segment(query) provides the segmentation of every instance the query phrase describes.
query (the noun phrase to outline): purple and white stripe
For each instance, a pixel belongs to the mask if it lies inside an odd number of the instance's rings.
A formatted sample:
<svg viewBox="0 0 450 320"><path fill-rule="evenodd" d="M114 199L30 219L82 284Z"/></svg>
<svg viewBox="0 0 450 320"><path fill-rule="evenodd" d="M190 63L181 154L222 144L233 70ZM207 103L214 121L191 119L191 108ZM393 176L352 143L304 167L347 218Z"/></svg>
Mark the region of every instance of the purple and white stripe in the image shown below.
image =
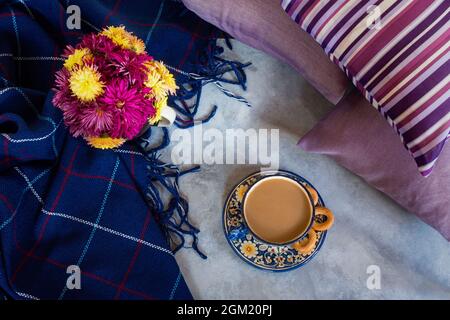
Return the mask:
<svg viewBox="0 0 450 320"><path fill-rule="evenodd" d="M334 1L314 0L282 0L282 7L288 14L295 21L319 43L333 62L341 68L364 95L380 112L394 128L410 153L414 158L422 175L429 175L446 141L450 136L450 1L446 0L338 0Z"/></svg>

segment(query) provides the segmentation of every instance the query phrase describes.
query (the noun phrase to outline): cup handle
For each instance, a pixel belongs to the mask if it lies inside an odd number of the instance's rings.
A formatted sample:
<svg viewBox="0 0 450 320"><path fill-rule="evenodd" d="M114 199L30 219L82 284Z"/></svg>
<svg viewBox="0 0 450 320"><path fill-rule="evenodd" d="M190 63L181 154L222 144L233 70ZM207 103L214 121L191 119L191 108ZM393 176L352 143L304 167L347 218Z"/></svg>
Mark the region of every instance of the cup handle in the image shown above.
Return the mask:
<svg viewBox="0 0 450 320"><path fill-rule="evenodd" d="M165 106L161 111L161 118L157 125L159 127L167 127L171 126L174 122L176 118L176 111L172 108L168 106Z"/></svg>
<svg viewBox="0 0 450 320"><path fill-rule="evenodd" d="M314 229L310 229L308 232L306 237L305 237L301 240L297 242L292 245L293 249L302 254L309 254L314 248L315 244L317 240L317 235Z"/></svg>
<svg viewBox="0 0 450 320"><path fill-rule="evenodd" d="M329 229L330 229L334 222L334 216L332 212L332 211L325 207L324 207L319 206L315 208L315 214L318 215L322 215L326 217L325 221L323 222L314 221L312 228L317 231L325 231Z"/></svg>

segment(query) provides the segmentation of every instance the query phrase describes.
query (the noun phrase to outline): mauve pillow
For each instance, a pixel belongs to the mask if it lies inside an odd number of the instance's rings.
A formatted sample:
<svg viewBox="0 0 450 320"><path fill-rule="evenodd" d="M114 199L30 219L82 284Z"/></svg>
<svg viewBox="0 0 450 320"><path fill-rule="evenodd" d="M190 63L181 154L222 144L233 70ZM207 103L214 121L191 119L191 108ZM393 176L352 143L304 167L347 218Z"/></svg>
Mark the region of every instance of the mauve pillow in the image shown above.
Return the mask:
<svg viewBox="0 0 450 320"><path fill-rule="evenodd" d="M309 35L300 29L286 14L279 5L278 0L183 0L184 4L203 19L215 25L225 31L238 40L272 55L288 63L307 79L315 88L331 102L335 104L340 100L349 85L349 81L341 70L330 61L321 48Z"/></svg>
<svg viewBox="0 0 450 320"><path fill-rule="evenodd" d="M370 184L390 197L402 206L438 230L450 242L450 148L444 149L434 169L433 175L425 179L418 173L416 167L392 130L386 124L378 112L355 90L342 100L331 113L302 138L299 144L303 149L310 152L328 155L340 164L361 177Z"/></svg>
<svg viewBox="0 0 450 320"><path fill-rule="evenodd" d="M393 0L331 1L309 0L282 0L282 6L295 22L318 42L327 54L347 75L373 106L379 110L398 134L413 158L423 176L429 176L450 134L450 52L449 46L450 0L426 0L404 1Z"/></svg>

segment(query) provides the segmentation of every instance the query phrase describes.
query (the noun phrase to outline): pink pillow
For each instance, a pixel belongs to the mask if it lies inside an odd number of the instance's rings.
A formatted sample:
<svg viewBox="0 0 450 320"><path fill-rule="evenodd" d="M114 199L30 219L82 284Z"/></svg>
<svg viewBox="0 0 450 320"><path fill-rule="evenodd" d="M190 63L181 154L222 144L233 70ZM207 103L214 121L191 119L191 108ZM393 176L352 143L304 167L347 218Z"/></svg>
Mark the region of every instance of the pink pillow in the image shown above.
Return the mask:
<svg viewBox="0 0 450 320"><path fill-rule="evenodd" d="M349 86L349 82L344 73L328 59L318 44L306 33L300 29L286 14L275 0L183 0L184 4L191 10L205 20L225 31L238 40L272 55L288 63L302 75L323 95L331 102L335 104L340 100Z"/></svg>
<svg viewBox="0 0 450 320"><path fill-rule="evenodd" d="M448 0L417 0L409 1L387 0L382 1L370 0L355 1L283 0L282 6L294 20L320 44L327 54L352 80L355 85L395 130L414 159L422 175L429 176L450 133L450 53L449 42L450 4Z"/></svg>
<svg viewBox="0 0 450 320"><path fill-rule="evenodd" d="M355 90L340 103L336 107L328 117L324 119L301 139L299 145L307 151L327 155L331 157L341 165L360 176L370 184L393 199L402 206L419 217L439 231L450 242L450 148L443 149L440 160L435 166L433 175L425 179L421 177L405 149L401 147L400 141L395 137L395 133L385 124L384 120L370 104Z"/></svg>

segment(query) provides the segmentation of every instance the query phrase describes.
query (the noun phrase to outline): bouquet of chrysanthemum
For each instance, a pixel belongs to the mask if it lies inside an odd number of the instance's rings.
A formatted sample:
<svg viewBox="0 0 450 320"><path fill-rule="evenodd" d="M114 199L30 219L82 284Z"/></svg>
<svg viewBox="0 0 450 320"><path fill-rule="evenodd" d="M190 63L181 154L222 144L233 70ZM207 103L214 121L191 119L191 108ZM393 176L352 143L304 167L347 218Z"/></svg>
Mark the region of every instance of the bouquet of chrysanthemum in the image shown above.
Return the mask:
<svg viewBox="0 0 450 320"><path fill-rule="evenodd" d="M147 124L154 125L160 121L162 110L167 107L167 98L169 94L174 94L177 88L174 78L162 62L156 61L146 53L144 42L121 27L109 27L97 34L91 34L85 35L76 47L68 46L64 53L65 60L63 68L56 73L55 92L53 100L54 105L63 111L64 122L72 135L76 137L81 136L93 147L104 149L118 147L126 141L135 138Z"/></svg>

